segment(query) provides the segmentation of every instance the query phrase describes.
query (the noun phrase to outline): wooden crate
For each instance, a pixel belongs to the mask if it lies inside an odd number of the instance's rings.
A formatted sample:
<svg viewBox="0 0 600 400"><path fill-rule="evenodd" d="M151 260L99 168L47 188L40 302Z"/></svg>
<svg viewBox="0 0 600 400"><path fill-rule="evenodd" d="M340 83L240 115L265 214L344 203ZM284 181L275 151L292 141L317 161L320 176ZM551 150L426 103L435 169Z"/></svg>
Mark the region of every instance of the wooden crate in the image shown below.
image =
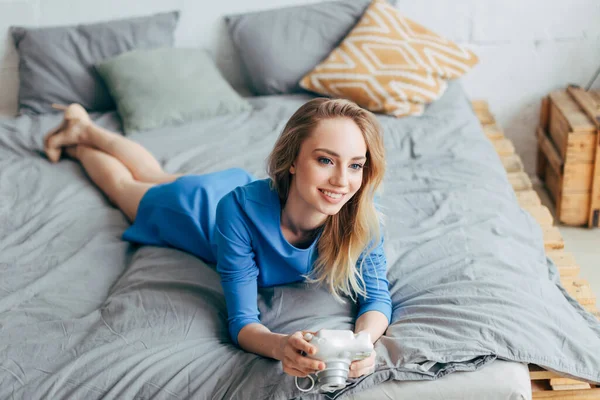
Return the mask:
<svg viewBox="0 0 600 400"><path fill-rule="evenodd" d="M514 153L514 149L497 124L485 101L472 102L474 109L483 127L484 134L491 140L499 154L520 206L534 217L542 229L546 254L556 264L562 284L570 295L584 308L600 319L600 314L596 308L596 298L587 281L579 277L580 268L572 254L564 250L564 242L558 229L553 225L554 221L549 209L541 205L541 200L535 191L531 189L531 181L523 171L521 159ZM578 193L571 190L582 186L580 172L586 168L581 166L586 163L564 163L562 154L558 152L550 136L546 134L547 125L541 124L538 136L542 134L539 146L545 149L543 171L551 195L561 206L561 215L568 220L579 221L583 224L587 222L587 213L580 214L580 208L588 209L590 198L589 193ZM533 399L591 399L600 400L600 386L592 385L586 382L571 379L544 369L531 363L529 369L533 395ZM565 121L556 115L555 126ZM565 180L570 191L563 191ZM571 146L571 153L564 153L565 157L575 152ZM569 144L569 135L562 137Z"/></svg>
<svg viewBox="0 0 600 400"><path fill-rule="evenodd" d="M571 88L555 91L542 100L539 126L536 133L538 141L538 151L537 174L545 185L555 205L557 218L563 224L578 226L583 225L598 226L598 218L594 219L594 213L600 214L600 205L592 204L594 187L594 181L599 181L597 185L600 185L600 176L595 168L598 143L598 128L596 120L589 115L595 110L584 111L575 95L581 94L583 90ZM600 93L594 92L594 96L598 95L600 102ZM588 92L583 92L589 101Z"/></svg>

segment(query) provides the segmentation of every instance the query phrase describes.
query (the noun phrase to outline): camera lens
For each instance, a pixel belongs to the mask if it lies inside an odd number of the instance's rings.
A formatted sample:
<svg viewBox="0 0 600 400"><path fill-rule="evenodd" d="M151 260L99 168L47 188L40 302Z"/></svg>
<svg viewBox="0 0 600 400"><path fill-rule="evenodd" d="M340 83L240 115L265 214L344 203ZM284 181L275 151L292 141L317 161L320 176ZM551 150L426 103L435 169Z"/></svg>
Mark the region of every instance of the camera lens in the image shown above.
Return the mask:
<svg viewBox="0 0 600 400"><path fill-rule="evenodd" d="M330 392L344 388L346 386L346 382L349 372L349 362L343 361L326 361L327 368L325 370L317 372L318 384L322 391Z"/></svg>

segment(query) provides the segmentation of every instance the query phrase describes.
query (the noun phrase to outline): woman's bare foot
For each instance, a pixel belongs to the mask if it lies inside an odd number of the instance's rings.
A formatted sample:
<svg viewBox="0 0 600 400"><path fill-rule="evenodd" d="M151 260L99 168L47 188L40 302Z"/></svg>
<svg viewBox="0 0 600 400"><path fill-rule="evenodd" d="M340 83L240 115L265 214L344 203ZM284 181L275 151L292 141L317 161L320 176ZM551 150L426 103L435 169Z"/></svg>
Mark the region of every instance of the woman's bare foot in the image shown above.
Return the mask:
<svg viewBox="0 0 600 400"><path fill-rule="evenodd" d="M61 124L56 128L47 134L44 139L44 150L49 160L54 163L59 160L62 152L62 147L75 145L81 142L81 136L87 129L91 123L89 116L85 109L80 105L75 103L68 106L57 105L53 105L53 108L64 110L64 118Z"/></svg>

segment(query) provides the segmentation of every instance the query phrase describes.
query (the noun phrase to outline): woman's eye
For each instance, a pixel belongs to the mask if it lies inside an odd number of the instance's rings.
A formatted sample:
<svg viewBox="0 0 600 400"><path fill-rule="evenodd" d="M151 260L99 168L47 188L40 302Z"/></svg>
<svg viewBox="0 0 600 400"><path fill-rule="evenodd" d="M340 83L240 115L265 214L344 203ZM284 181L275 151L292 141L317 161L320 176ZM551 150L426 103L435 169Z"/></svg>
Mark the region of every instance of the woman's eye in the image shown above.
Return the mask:
<svg viewBox="0 0 600 400"><path fill-rule="evenodd" d="M330 159L323 157L319 158L318 161L322 164L330 164L333 162Z"/></svg>
<svg viewBox="0 0 600 400"><path fill-rule="evenodd" d="M352 169L359 170L363 168L363 165L361 164L352 164L351 167Z"/></svg>

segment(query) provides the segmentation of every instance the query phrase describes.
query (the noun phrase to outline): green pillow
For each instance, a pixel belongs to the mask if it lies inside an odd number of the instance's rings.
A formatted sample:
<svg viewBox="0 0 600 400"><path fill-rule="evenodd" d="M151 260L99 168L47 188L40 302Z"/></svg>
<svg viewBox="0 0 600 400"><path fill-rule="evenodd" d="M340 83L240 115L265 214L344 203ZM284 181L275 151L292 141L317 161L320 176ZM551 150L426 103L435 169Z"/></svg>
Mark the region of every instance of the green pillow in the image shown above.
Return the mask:
<svg viewBox="0 0 600 400"><path fill-rule="evenodd" d="M251 105L232 88L220 73L210 57L204 50L187 48L160 48L152 50L134 50L96 64L96 69L105 82L117 106L126 134L146 130L188 122L193 120L227 114L247 112L252 109Z"/></svg>

